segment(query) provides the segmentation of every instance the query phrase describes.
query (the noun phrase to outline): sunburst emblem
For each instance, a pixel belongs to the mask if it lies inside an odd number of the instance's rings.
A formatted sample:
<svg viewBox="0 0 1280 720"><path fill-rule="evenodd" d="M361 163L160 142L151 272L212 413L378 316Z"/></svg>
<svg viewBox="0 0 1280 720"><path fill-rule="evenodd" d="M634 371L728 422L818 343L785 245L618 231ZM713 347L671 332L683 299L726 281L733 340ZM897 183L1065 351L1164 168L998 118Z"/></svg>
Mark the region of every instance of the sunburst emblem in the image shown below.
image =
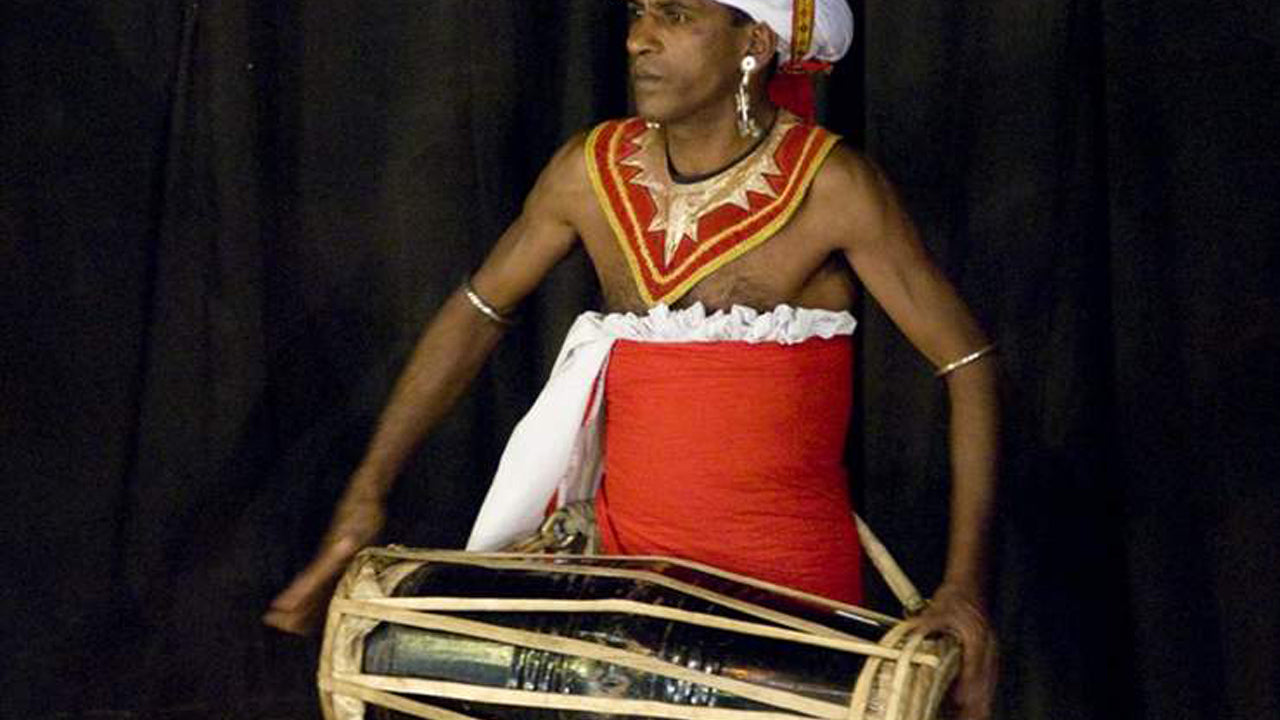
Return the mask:
<svg viewBox="0 0 1280 720"><path fill-rule="evenodd" d="M708 179L692 183L675 183L669 178L665 149L660 142L660 131L649 129L636 139L639 149L619 164L641 171L628 182L649 190L657 210L648 228L648 232L663 232L665 237L663 263L665 267L670 267L672 259L686 238L696 245L699 241L699 220L708 213L725 205L734 205L750 213L749 191L773 199L778 196L766 178L771 175L778 176L782 174L774 155L783 133L774 132L751 154L731 167Z"/></svg>

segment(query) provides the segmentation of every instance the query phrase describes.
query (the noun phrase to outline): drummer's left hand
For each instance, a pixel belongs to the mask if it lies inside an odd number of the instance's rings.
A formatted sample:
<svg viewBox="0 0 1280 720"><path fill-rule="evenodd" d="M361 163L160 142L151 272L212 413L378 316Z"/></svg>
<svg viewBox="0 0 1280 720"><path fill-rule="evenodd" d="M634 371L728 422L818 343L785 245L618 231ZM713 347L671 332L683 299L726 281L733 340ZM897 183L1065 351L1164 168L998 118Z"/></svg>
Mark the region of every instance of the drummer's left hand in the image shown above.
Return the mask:
<svg viewBox="0 0 1280 720"><path fill-rule="evenodd" d="M916 632L949 634L958 639L962 647L962 663L959 676L950 698L956 707L958 720L987 720L991 714L998 669L998 643L985 613L985 604L980 593L960 585L943 583L935 593L928 607L919 617Z"/></svg>

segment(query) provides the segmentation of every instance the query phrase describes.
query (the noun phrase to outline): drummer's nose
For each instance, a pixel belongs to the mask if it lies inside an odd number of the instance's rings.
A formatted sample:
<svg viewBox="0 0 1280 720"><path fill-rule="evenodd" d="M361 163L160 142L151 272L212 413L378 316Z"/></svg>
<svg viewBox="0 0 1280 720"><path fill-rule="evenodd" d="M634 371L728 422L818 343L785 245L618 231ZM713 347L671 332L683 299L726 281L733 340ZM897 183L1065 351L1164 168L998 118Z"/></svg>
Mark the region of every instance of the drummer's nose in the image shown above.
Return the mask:
<svg viewBox="0 0 1280 720"><path fill-rule="evenodd" d="M627 40L627 50L630 55L635 56L657 51L661 46L658 35L657 22L651 13L642 4L633 3L629 9L630 16Z"/></svg>

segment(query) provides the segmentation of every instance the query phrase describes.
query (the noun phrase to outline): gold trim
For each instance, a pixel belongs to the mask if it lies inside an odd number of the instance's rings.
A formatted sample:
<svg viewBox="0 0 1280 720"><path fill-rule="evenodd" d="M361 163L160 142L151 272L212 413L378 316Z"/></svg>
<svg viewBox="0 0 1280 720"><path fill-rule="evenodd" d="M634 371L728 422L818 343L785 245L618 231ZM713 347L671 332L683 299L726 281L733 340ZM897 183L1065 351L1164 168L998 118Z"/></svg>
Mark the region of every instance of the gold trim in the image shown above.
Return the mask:
<svg viewBox="0 0 1280 720"><path fill-rule="evenodd" d="M793 10L791 53L793 61L798 63L803 61L812 44L814 27L816 22L816 9L814 0L795 0Z"/></svg>
<svg viewBox="0 0 1280 720"><path fill-rule="evenodd" d="M727 236L739 231L755 219L752 214L737 223L721 230L707 239L700 241L695 249L680 267L668 273L657 275L661 281L668 281L704 255L713 251ZM795 198L787 201L787 196L796 186L798 173L792 173L787 179L787 184L767 206L758 212L763 213L773 212L780 204L794 202ZM776 153L786 135L797 124L791 124L780 132L778 137L769 142L768 152ZM815 137L820 133L811 131L800 153L801 165L811 151ZM755 237L743 240L744 243L755 241Z"/></svg>
<svg viewBox="0 0 1280 720"><path fill-rule="evenodd" d="M798 189L796 197L792 198L781 210L776 218L758 231L750 238L744 240L712 262L696 270L688 278L658 300L664 302L681 297L709 275L768 240L780 230L794 215L802 203L805 192ZM828 134L813 160L811 167L803 173L806 187L817 172L826 156L839 140L837 136ZM743 221L730 230L726 230L712 242L720 242L724 234L740 228L748 221ZM811 137L805 151L807 153L812 141ZM795 185L789 185L784 195Z"/></svg>
<svg viewBox="0 0 1280 720"><path fill-rule="evenodd" d="M650 305L654 304L654 300L643 280L638 263L641 258L656 278L661 278L652 264L652 259L642 250L645 239L645 232L636 216L634 207L627 196L627 186L618 169L619 165L616 161L617 147L621 142L620 137L622 133L618 132L611 138L606 154L606 167L614 184L618 189L620 199L634 232L633 236L637 238L638 250L631 248L626 235L615 235L616 239L622 244L632 266L633 278L639 281L637 284L646 303ZM633 256L638 253L642 256L638 259ZM644 132L654 132L650 128ZM609 197L603 198L608 203Z"/></svg>
<svg viewBox="0 0 1280 720"><path fill-rule="evenodd" d="M610 169L613 163L609 162L617 136L621 134L627 121L616 121L598 125L587 138L587 161L589 176L599 203L614 234L615 241L619 243L627 260L633 278L640 281L636 283L642 299L646 305L654 305L653 299L641 278L639 265L634 257L615 209L603 184L603 179L600 174L595 153L599 136L608 127L613 126L617 129L610 141L610 148L606 152L606 168ZM620 192L625 194L625 189L619 185ZM629 208L630 203L622 203Z"/></svg>
<svg viewBox="0 0 1280 720"><path fill-rule="evenodd" d="M811 128L796 162L805 169L787 174L787 183L770 204L759 211L699 242L691 254L678 266L666 272L656 267L653 259L644 251L645 233L628 194L628 182L621 176L618 150L630 120L603 123L591 132L587 140L587 166L593 189L626 259L642 301L648 306L677 299L709 275L769 239L790 220L804 199L808 186L840 137L820 128ZM759 214L777 212L776 217L753 234L702 267L689 271L689 267L719 246L729 236L740 231L757 219ZM691 274L673 288L656 297L650 292L648 278L656 285L664 285L686 271ZM767 151L775 154L785 138L799 123L791 122L777 129L777 138L767 145ZM613 130L604 149L604 177L597 154L601 133L608 129ZM625 216L616 208L605 185L607 179L615 188Z"/></svg>
<svg viewBox="0 0 1280 720"><path fill-rule="evenodd" d="M685 261L669 272L665 272L653 266L653 260L646 254L643 259L652 272L652 276L660 283L667 283L674 277L679 275L704 255L715 250L716 246L724 240L726 236L738 231L753 220L754 216L749 216L734 225L721 230L705 240L701 241ZM786 202L787 195L794 188L796 174L787 178L788 183L773 201L759 212L764 213L772 211L779 203ZM777 130L777 135L766 144L769 152L776 153L781 141L795 125L791 124ZM799 155L803 159L811 149L815 133L811 133ZM743 242L752 242L756 238L747 238ZM632 208L628 204L628 210L634 215ZM642 242L644 237L642 232L640 238Z"/></svg>

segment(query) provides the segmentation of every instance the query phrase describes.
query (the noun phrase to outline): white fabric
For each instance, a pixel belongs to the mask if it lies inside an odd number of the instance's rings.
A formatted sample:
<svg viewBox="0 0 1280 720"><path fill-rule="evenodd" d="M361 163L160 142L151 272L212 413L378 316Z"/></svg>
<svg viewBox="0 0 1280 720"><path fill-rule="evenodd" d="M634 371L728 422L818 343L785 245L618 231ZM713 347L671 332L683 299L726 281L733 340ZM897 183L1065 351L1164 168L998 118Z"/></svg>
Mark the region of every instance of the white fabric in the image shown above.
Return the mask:
<svg viewBox="0 0 1280 720"><path fill-rule="evenodd" d="M849 313L779 306L766 314L741 306L708 315L701 304L697 304L677 311L658 304L647 315L585 313L579 316L569 331L545 387L513 432L466 546L468 550L487 551L500 549L538 529L551 498L557 493L560 504L588 498L594 494L600 478L601 413L605 367L616 339L653 342L731 342L797 344L816 337L825 338L852 334L857 323Z"/></svg>
<svg viewBox="0 0 1280 720"><path fill-rule="evenodd" d="M854 31L854 17L846 0L816 0L814 29L811 47L802 60L815 59L826 62L833 63L842 58L851 47ZM722 4L742 10L755 20L767 24L778 36L780 41L778 51L784 62L791 57L791 43L793 20L793 0L716 0Z"/></svg>

